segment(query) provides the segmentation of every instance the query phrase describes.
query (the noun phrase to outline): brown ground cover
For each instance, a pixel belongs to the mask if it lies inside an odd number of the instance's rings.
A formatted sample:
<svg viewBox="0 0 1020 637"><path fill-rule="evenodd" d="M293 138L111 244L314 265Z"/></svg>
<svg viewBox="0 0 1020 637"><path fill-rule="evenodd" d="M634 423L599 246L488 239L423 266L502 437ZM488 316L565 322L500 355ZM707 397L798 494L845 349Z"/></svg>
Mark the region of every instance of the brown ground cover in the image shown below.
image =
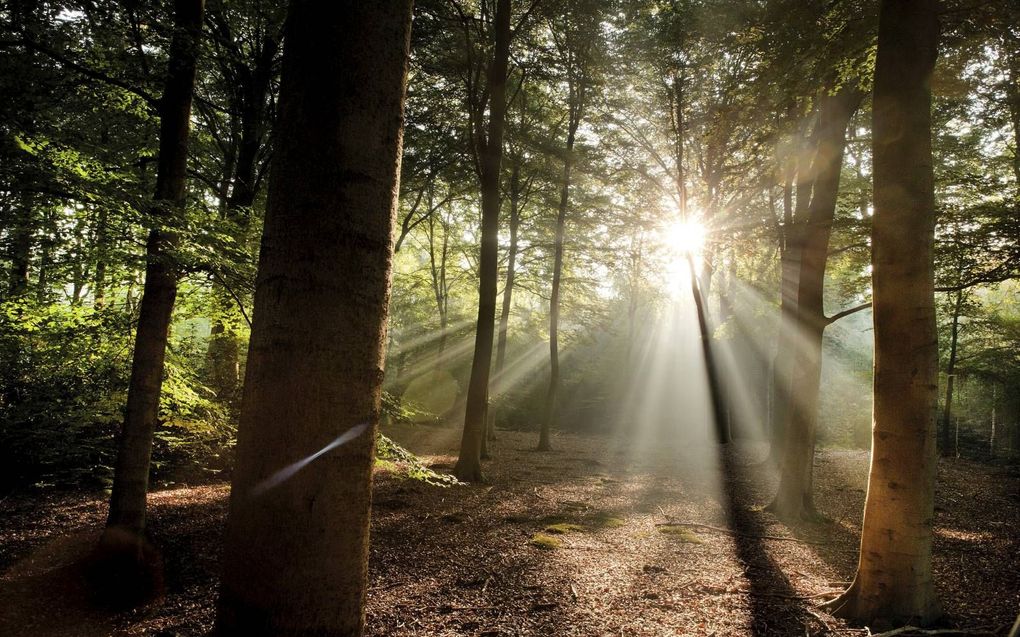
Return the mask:
<svg viewBox="0 0 1020 637"><path fill-rule="evenodd" d="M501 431L494 460L487 463L487 485L440 488L379 471L374 502L368 619L369 635L616 635L867 635L827 615L818 605L838 593L853 574L867 471L866 452L820 451L816 463L817 503L829 522L787 526L762 510L775 484L774 473L759 463L766 453L761 445L738 442L726 450L656 444L649 449L623 445L609 437L566 435L554 437L554 453L534 453L534 435ZM209 631L214 615L218 561L228 485L162 490L150 495L151 534L164 559L164 594L149 606L131 611L102 610L88 598L81 562L104 520L105 506L101 494L12 495L0 501L0 636L201 635ZM1020 477L1017 470L951 459L940 464L936 516L935 571L948 627L965 628L968 634L1004 634L1020 607ZM459 432L452 428L400 426L386 432L440 469L452 467Z"/></svg>

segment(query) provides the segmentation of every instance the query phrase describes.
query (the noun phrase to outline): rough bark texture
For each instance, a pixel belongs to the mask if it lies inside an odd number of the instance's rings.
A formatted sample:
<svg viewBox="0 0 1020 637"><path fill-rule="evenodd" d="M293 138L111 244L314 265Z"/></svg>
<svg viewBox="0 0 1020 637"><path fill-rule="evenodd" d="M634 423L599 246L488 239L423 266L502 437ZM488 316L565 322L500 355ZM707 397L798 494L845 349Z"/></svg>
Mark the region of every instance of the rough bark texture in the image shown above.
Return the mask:
<svg viewBox="0 0 1020 637"><path fill-rule="evenodd" d="M487 78L489 101L488 131L480 152L480 174L482 205L481 240L479 266L479 300L474 351L466 403L464 429L459 456L454 472L459 480L476 482L482 480L481 453L485 427L486 410L495 326L495 314L498 280L498 231L500 204L500 174L503 152L503 137L506 115L506 84L511 34L511 0L498 0L494 19L495 47Z"/></svg>
<svg viewBox="0 0 1020 637"><path fill-rule="evenodd" d="M936 457L935 428L937 353L933 272L934 204L929 81L937 54L938 24L935 0L882 0L880 14L873 111L874 196L872 247L875 343L873 449L857 574L850 588L832 604L835 614L872 625L930 624L940 615L932 581L931 556Z"/></svg>
<svg viewBox="0 0 1020 637"><path fill-rule="evenodd" d="M558 330L560 310L560 291L561 287L566 216L569 206L569 193L573 160L572 153L578 120L572 119L568 133L559 205L556 218L553 275L550 300L550 331L549 335L550 359L550 377L537 449L542 452L551 450L550 432L556 418L560 378L559 363Z"/></svg>
<svg viewBox="0 0 1020 637"><path fill-rule="evenodd" d="M511 172L510 189L510 213L509 226L510 240L507 259L507 272L498 329L496 359L490 391L492 396L497 397L502 393L503 381L501 377L505 363L509 317L512 306L512 296L516 273L516 260L518 249L518 233L520 222L520 206L521 194L520 165L515 163ZM489 439L495 439L495 406L490 404L487 413L487 435Z"/></svg>
<svg viewBox="0 0 1020 637"><path fill-rule="evenodd" d="M824 311L824 282L829 244L836 207L839 183L846 141L846 127L864 95L854 87L845 87L835 94L824 98L820 113L818 138L812 172L815 176L807 220L798 232L799 267L796 276L796 313L794 317L796 336L785 345L793 347L792 358L794 363L790 372L790 398L782 443L780 485L770 509L782 517L810 517L816 514L812 499L812 476L820 385L823 336L827 321Z"/></svg>
<svg viewBox="0 0 1020 637"><path fill-rule="evenodd" d="M401 141L404 93L410 28L410 0L377 4L330 0L298 0L291 4L287 25L278 132L255 296L254 321L244 385L235 470L225 542L224 567L217 627L219 635L352 636L363 633L374 434L378 422Z"/></svg>
<svg viewBox="0 0 1020 637"><path fill-rule="evenodd" d="M172 230L156 227L149 233L146 251L146 272L135 343L124 424L119 443L105 542L141 537L145 526L146 499L153 434L157 421L168 332L177 289L177 270L173 257L176 238ZM156 186L152 214L157 223L171 221L185 201L187 153L191 107L204 4L203 0L176 0L175 5L175 23L164 92L160 107L160 134Z"/></svg>
<svg viewBox="0 0 1020 637"><path fill-rule="evenodd" d="M700 341L710 397L712 422L717 441L724 444L731 442L731 435L726 416L726 406L722 391L722 387L712 341L712 333L708 323L707 310L705 300L706 296L701 285L702 279L697 276L695 263L692 255L689 251L686 257L690 274L690 281L692 296L695 303L696 316L698 321Z"/></svg>
<svg viewBox="0 0 1020 637"><path fill-rule="evenodd" d="M793 176L795 168L787 168L786 180L784 184L782 238L780 249L781 278L780 285L780 320L777 346L772 368L772 398L769 415L770 423L770 454L768 462L777 466L782 460L782 444L787 426L791 393L792 358L796 346L795 329L797 308L796 304L799 272L800 246L793 220Z"/></svg>
<svg viewBox="0 0 1020 637"><path fill-rule="evenodd" d="M248 209L254 204L257 194L260 155L266 143L266 132L271 114L267 112L280 42L279 11L269 13L268 23L258 41L257 51L251 60L245 59L240 51L223 62L225 76L237 78L239 84L233 92L228 94L231 110L237 113L237 140L227 162L229 168L223 185L230 184L229 194L224 197L224 216L235 221L242 228L247 228L250 215ZM207 354L207 369L209 385L222 402L235 405L239 397L241 376L240 353L242 345L240 336L221 318L212 325ZM214 302L220 315L236 314L236 301L218 281L213 287ZM215 33L230 46L234 46L229 20L220 6L211 15Z"/></svg>
<svg viewBox="0 0 1020 637"><path fill-rule="evenodd" d="M946 371L947 378L946 383L946 390L942 416L939 428L939 446L941 455L947 457L955 454L955 447L953 443L952 411L955 383L955 371L958 351L959 325L960 314L964 293L962 289L956 291L954 302L951 327L950 348Z"/></svg>

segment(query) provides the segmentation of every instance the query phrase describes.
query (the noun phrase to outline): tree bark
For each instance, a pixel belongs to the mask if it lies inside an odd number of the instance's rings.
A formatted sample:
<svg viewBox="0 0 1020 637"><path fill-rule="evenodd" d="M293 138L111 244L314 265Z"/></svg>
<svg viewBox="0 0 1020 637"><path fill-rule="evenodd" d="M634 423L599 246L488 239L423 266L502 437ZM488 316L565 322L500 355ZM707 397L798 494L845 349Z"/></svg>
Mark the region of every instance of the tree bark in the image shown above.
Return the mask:
<svg viewBox="0 0 1020 637"><path fill-rule="evenodd" d="M569 206L569 193L573 160L572 154L577 125L579 120L572 117L567 137L566 150L560 196L555 228L553 278L551 283L549 344L550 350L550 376L537 451L551 451L550 433L557 415L557 403L560 381L558 337L558 330L560 311L560 289L561 285L566 217ZM571 104L572 111L576 108Z"/></svg>
<svg viewBox="0 0 1020 637"><path fill-rule="evenodd" d="M379 415L392 254L392 233L396 208L412 1L377 3L329 0L294 0L287 21L278 131L255 295L254 320L244 384L234 477L226 534L217 628L219 636L361 635L364 627L373 446Z"/></svg>
<svg viewBox="0 0 1020 637"><path fill-rule="evenodd" d="M933 584L931 558L936 460L935 425L937 358L933 263L934 217L930 80L937 54L939 25L935 0L882 0L880 10L873 108L874 206L872 248L875 348L873 447L857 574L849 589L831 604L836 615L872 625L930 625L940 614Z"/></svg>
<svg viewBox="0 0 1020 637"><path fill-rule="evenodd" d="M255 59L251 61L233 57L225 63L231 72L224 75L238 78L241 82L236 91L227 93L234 100L231 109L237 113L239 133L233 158L228 160L231 187L225 200L224 215L244 228L248 226L250 215L249 209L254 203L258 193L258 178L259 156L265 145L265 130L270 116L267 105L274 77L274 67L279 46L279 24L268 18ZM220 317L212 326L207 354L207 366L210 385L220 400L235 406L239 396L241 374L239 356L242 345L241 337ZM220 284L213 284L213 296L217 311L221 317L236 313L236 302ZM218 22L226 32L221 36L231 38L228 19L218 7L217 14Z"/></svg>
<svg viewBox="0 0 1020 637"><path fill-rule="evenodd" d="M518 249L518 233L520 222L520 204L521 196L520 163L515 161L511 173L509 198L510 206L509 232L510 236L507 260L507 271L498 330L496 358L490 392L493 397L501 396L503 389L502 375L505 363L509 317L512 306L512 296L516 273L516 260ZM487 413L487 434L490 441L495 439L495 407L490 403Z"/></svg>
<svg viewBox="0 0 1020 637"><path fill-rule="evenodd" d="M780 315L776 352L772 367L772 398L770 414L770 450L768 463L777 466L782 462L782 444L787 426L791 393L792 358L796 347L795 330L797 307L796 309L800 255L800 245L797 233L799 229L794 225L793 198L793 176L796 171L794 162L789 162L784 186L783 207L783 232L780 250Z"/></svg>
<svg viewBox="0 0 1020 637"><path fill-rule="evenodd" d="M459 457L453 473L462 481L477 482L482 480L481 456L493 345L498 277L498 231L500 204L500 174L503 152L503 137L506 115L506 89L511 33L511 0L498 0L494 20L495 43L492 61L488 70L489 115L487 136L480 150L480 178L482 205L481 234L479 268L479 300L474 351L465 410L465 421Z"/></svg>
<svg viewBox="0 0 1020 637"><path fill-rule="evenodd" d="M124 424L121 433L106 531L103 542L140 541L145 526L146 502L153 434L157 423L165 354L172 312L176 295L178 274L173 255L177 240L173 230L157 227L180 214L185 201L186 171L190 117L197 58L202 27L203 0L175 0L174 33L171 45L165 87L160 106L160 134L156 184L152 217L158 225L150 231L146 249L146 271L135 343Z"/></svg>
<svg viewBox="0 0 1020 637"><path fill-rule="evenodd" d="M949 357L946 370L947 377L945 398L939 430L939 440L940 454L945 458L956 454L953 448L952 413L952 407L954 395L955 377L955 370L958 351L959 321L964 292L962 289L957 291L954 301L951 328Z"/></svg>
<svg viewBox="0 0 1020 637"><path fill-rule="evenodd" d="M790 518L812 517L817 514L812 500L813 468L821 374L823 334L828 321L824 313L824 282L830 238L837 202L839 184L846 142L846 128L864 95L854 87L850 86L824 98L820 111L816 151L812 166L814 178L807 220L798 231L800 256L797 276L796 311L793 328L796 332L790 353L794 362L790 379L792 404L788 405L788 416L782 441L779 489L769 509L781 517Z"/></svg>

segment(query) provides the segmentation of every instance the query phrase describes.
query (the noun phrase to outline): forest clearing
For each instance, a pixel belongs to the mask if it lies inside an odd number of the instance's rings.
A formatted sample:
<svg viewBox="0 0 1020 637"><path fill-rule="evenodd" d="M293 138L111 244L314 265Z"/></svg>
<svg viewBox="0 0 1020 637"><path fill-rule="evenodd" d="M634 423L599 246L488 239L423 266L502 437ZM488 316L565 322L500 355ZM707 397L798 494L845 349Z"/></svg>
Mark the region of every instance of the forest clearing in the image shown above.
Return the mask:
<svg viewBox="0 0 1020 637"><path fill-rule="evenodd" d="M824 451L817 458L818 502L828 521L787 526L761 510L776 482L759 463L766 447L750 443L728 450L725 470L715 449L628 449L624 440L566 434L556 437L556 454L535 453L528 436L506 431L497 442L505 462L493 468L487 485L442 487L411 480L383 467L375 479L367 616L370 635L741 635L867 635L828 614L820 604L840 592L853 572L861 528L852 512L862 508L867 474L866 452ZM90 608L84 579L74 564L99 536L104 516L103 500L76 495L50 498L41 506L27 499L13 504L15 512L0 537L0 605L19 611L0 614L0 633L11 636L204 635L213 627L221 523L226 513L227 484L157 490L149 498L159 533L153 541L167 550L163 593L150 605L127 613ZM1020 530L1016 525L1020 477L1015 470L947 459L939 468L933 565L949 625L962 630L939 634L1002 635L1011 626L1018 593L1015 574L1020 568ZM458 432L452 428L403 425L386 432L435 468L448 471L454 460ZM68 540L61 532L69 523L82 531ZM56 598L65 604L61 613L49 612Z"/></svg>
<svg viewBox="0 0 1020 637"><path fill-rule="evenodd" d="M0 636L348 637L402 635L1020 637L1020 2L1014 0L70 0L8 0L0 9Z"/></svg>

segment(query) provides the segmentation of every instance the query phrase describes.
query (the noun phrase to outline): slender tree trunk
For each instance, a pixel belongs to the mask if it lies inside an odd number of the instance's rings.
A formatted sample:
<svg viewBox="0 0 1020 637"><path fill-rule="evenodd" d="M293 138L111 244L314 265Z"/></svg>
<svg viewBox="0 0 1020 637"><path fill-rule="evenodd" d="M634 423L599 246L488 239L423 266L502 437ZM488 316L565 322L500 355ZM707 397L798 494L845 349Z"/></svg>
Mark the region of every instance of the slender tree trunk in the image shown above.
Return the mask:
<svg viewBox="0 0 1020 637"><path fill-rule="evenodd" d="M19 203L15 207L16 213L9 233L10 239L10 250L9 254L10 264L7 290L9 297L18 297L28 292L31 254L33 238L34 197L28 192L23 192L18 199Z"/></svg>
<svg viewBox="0 0 1020 637"><path fill-rule="evenodd" d="M516 260L518 249L518 233L520 221L520 209L521 187L519 162L515 162L511 173L509 198L510 202L510 216L509 223L510 243L508 248L507 271L498 330L496 359L490 391L492 397L499 397L503 391L503 382L502 375L505 363L509 317L512 307L512 296L516 272ZM495 440L495 424L496 408L490 401L487 417L488 439Z"/></svg>
<svg viewBox="0 0 1020 637"><path fill-rule="evenodd" d="M964 294L963 290L958 290L954 300L950 339L950 348L946 371L947 377L945 398L939 430L939 440L940 454L944 457L954 456L952 437L952 412L955 384L955 371L958 353L959 321Z"/></svg>
<svg viewBox="0 0 1020 637"><path fill-rule="evenodd" d="M800 256L797 280L797 314L795 320L797 340L793 354L794 362L791 377L791 396L795 397L787 419L783 442L779 489L769 509L778 515L787 518L814 517L816 513L812 498L813 468L821 374L823 335L828 322L824 312L824 282L831 231L836 209L839 184L846 142L846 128L864 95L854 87L845 87L836 94L825 98L820 112L818 141L812 171L815 176L807 221L800 230Z"/></svg>
<svg viewBox="0 0 1020 637"><path fill-rule="evenodd" d="M848 590L831 604L837 615L877 627L905 624L929 625L941 614L935 595L931 564L936 459L935 428L937 357L933 262L934 222L930 79L936 58L939 27L935 0L882 0L880 10L873 111L874 203L872 247L875 349L873 448L857 575Z"/></svg>
<svg viewBox="0 0 1020 637"><path fill-rule="evenodd" d="M172 311L176 295L177 271L173 256L177 240L173 232L157 227L150 232L146 249L146 271L135 343L124 424L121 434L104 543L119 544L126 536L129 542L139 542L145 527L146 501L153 434L157 423L165 354ZM203 13L203 0L175 0L174 33L171 45L165 88L160 107L160 137L157 179L152 216L158 226L178 214L185 201L186 167L191 107Z"/></svg>
<svg viewBox="0 0 1020 637"><path fill-rule="evenodd" d="M799 228L794 225L793 210L793 176L795 171L792 165L787 170L783 196L783 233L780 252L781 275L780 286L780 317L776 352L772 367L772 396L769 464L778 466L782 461L782 444L785 435L791 399L791 379L794 353L796 346L795 332L800 254Z"/></svg>
<svg viewBox="0 0 1020 637"><path fill-rule="evenodd" d="M270 24L265 27L267 33L261 40L260 54L251 69L240 62L236 62L235 75L245 81L237 90L235 107L239 114L239 137L235 147L237 151L228 157L227 165L232 184L229 194L225 199L224 215L238 224L242 230L249 226L250 210L257 196L258 156L264 145L264 135L267 118L267 104L274 73L273 68L279 46L278 25ZM241 338L221 317L212 324L207 356L207 367L210 385L220 400L228 404L236 404L240 393L241 369L240 362ZM213 291L217 312L222 316L237 313L236 302L221 284L214 284Z"/></svg>
<svg viewBox="0 0 1020 637"><path fill-rule="evenodd" d="M1007 62L1006 100L1013 131L1013 141L1014 147L1013 152L1012 165L1017 193L1020 197L1020 38L1007 29L1004 33L1004 52Z"/></svg>
<svg viewBox="0 0 1020 637"><path fill-rule="evenodd" d="M289 7L277 138L255 296L254 320L245 379L234 476L226 534L217 630L220 636L361 636L364 627L373 446L379 415L394 222L398 191L403 103L410 28L411 0L376 3L329 0L294 0Z"/></svg>
<svg viewBox="0 0 1020 637"><path fill-rule="evenodd" d="M495 326L495 313L498 282L498 232L500 203L500 174L503 152L503 137L506 115L506 88L511 32L511 0L498 0L494 20L495 43L493 58L488 70L489 116L487 138L480 154L480 175L482 202L481 240L479 266L479 299L474 352L465 410L465 422L459 457L454 472L458 479L473 482L482 481L481 456L482 440L485 434L485 418Z"/></svg>
<svg viewBox="0 0 1020 637"><path fill-rule="evenodd" d="M695 303L696 316L698 321L700 341L710 397L711 417L716 438L719 443L728 443L732 440L725 414L725 404L712 342L712 333L709 326L706 308L706 297L701 287L693 256L688 252L687 258L692 296Z"/></svg>
<svg viewBox="0 0 1020 637"><path fill-rule="evenodd" d="M96 247L96 262L93 280L93 301L95 309L102 309L106 302L106 282L109 257L109 244L110 238L108 209L103 205L99 210L96 225L95 237Z"/></svg>
<svg viewBox="0 0 1020 637"><path fill-rule="evenodd" d="M553 274L550 302L550 330L549 334L550 360L550 377L537 451L551 451L550 433L557 416L557 402L560 382L558 330L560 311L560 290L562 277L563 249L567 213L569 206L569 192L573 159L572 154L576 127L572 127L568 134L566 155L564 161L563 180L561 186L560 198L556 221Z"/></svg>

